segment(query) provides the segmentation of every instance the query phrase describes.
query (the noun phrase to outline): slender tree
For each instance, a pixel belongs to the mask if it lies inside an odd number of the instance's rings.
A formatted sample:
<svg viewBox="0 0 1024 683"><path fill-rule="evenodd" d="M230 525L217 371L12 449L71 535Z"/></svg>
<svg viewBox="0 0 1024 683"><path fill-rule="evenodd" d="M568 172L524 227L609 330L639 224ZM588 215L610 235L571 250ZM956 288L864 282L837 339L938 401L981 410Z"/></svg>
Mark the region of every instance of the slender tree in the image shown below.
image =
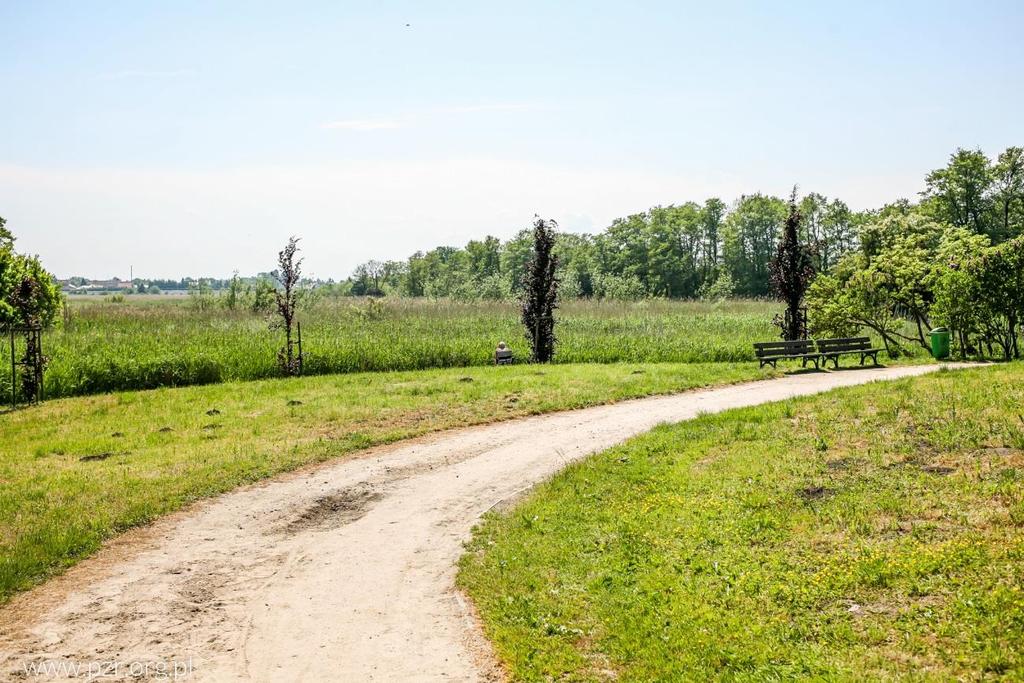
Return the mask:
<svg viewBox="0 0 1024 683"><path fill-rule="evenodd" d="M289 240L285 249L278 253L278 269L272 274L278 285L275 291L275 301L279 320L274 323L284 330L286 344L278 353L278 363L286 375L298 375L301 368L301 359L295 352L294 332L295 320L300 294L299 288L302 258L296 259L299 239L293 236Z"/></svg>
<svg viewBox="0 0 1024 683"><path fill-rule="evenodd" d="M778 244L776 252L769 265L769 278L774 293L786 303L786 315L784 319L776 321L782 331L783 339L794 340L804 338L806 331L806 325L801 310L801 305L815 273L814 256L811 249L799 241L799 232L802 216L796 202L796 189L794 188L789 204L789 212L784 224L782 237Z"/></svg>
<svg viewBox="0 0 1024 683"><path fill-rule="evenodd" d="M524 280L521 302L522 319L531 348L533 362L549 362L554 355L556 342L554 311L557 307L558 279L556 275L558 257L553 253L555 248L557 223L552 220L545 220L537 217L533 225L533 249Z"/></svg>

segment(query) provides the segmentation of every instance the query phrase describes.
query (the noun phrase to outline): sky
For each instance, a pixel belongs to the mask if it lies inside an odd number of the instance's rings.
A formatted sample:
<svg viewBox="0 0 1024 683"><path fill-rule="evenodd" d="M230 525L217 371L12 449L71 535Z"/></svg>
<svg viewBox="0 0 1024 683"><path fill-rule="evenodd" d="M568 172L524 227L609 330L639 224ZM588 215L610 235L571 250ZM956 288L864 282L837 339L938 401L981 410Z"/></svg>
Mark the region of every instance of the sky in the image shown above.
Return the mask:
<svg viewBox="0 0 1024 683"><path fill-rule="evenodd" d="M0 0L0 209L23 252L37 253L58 277L177 277L268 271L290 234L301 236L307 274L339 280L366 259L397 259L440 245L459 246L488 234L508 239L538 215L556 219L564 230L597 232L617 218L656 206L760 192L785 196L794 184L865 209L918 194L928 170L942 166L955 147L979 148L991 155L1024 142L1024 2L531 2L209 2L121 3Z"/></svg>

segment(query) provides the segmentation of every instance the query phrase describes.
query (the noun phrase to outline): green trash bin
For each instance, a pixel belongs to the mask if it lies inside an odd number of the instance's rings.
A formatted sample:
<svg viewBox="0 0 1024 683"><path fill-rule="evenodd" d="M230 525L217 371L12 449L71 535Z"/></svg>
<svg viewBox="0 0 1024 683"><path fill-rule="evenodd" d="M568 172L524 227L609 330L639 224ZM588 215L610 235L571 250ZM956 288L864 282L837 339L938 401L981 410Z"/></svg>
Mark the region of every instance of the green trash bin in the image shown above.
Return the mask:
<svg viewBox="0 0 1024 683"><path fill-rule="evenodd" d="M930 339L932 352L934 359L944 359L949 357L950 351L950 333L948 329L943 327L932 329L930 333Z"/></svg>

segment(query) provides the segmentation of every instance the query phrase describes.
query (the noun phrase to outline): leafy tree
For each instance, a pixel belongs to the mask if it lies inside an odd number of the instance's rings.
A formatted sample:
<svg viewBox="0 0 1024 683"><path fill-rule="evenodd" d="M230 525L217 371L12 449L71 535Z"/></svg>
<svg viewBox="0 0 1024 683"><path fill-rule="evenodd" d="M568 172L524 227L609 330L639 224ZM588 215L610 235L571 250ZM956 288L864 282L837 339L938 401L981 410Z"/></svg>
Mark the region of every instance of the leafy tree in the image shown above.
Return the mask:
<svg viewBox="0 0 1024 683"><path fill-rule="evenodd" d="M675 297L693 297L700 286L700 258L703 245L701 208L697 203L689 202L680 206L658 207L650 211L648 227L650 255L649 259L648 292L656 296Z"/></svg>
<svg viewBox="0 0 1024 683"><path fill-rule="evenodd" d="M789 205L789 211L784 226L781 240L769 265L770 280L773 292L786 303L786 316L779 323L784 340L795 340L804 338L806 332L801 307L806 292L815 274L814 260L811 249L800 241L800 230L802 215L796 203L796 192L795 187Z"/></svg>
<svg viewBox="0 0 1024 683"><path fill-rule="evenodd" d="M382 296L384 292L383 286L388 273L388 267L383 261L371 260L356 267L354 274L352 290L353 295L376 296Z"/></svg>
<svg viewBox="0 0 1024 683"><path fill-rule="evenodd" d="M532 256L533 244L533 233L529 230L521 230L510 240L505 243L501 256L501 268L511 284L514 294L520 295L527 278L529 264Z"/></svg>
<svg viewBox="0 0 1024 683"><path fill-rule="evenodd" d="M703 239L702 250L702 284L711 280L716 282L720 263L721 235L721 228L727 212L727 208L724 202L717 198L712 198L707 200L701 210L702 234Z"/></svg>
<svg viewBox="0 0 1024 683"><path fill-rule="evenodd" d="M723 262L735 282L737 294L744 296L764 296L769 293L768 268L781 228L787 216L787 204L780 199L759 194L742 197L727 218L723 230Z"/></svg>
<svg viewBox="0 0 1024 683"><path fill-rule="evenodd" d="M554 330L555 324L554 312L557 307L558 281L556 274L558 260L554 252L557 225L555 221L542 219L538 217L533 224L533 252L529 263L521 301L522 320L532 351L532 361L537 362L549 362L554 355L556 342Z"/></svg>
<svg viewBox="0 0 1024 683"><path fill-rule="evenodd" d="M824 213L821 219L823 237L816 250L819 271L825 271L831 268L840 257L856 248L857 243L855 221L853 214L844 202L834 198L825 208Z"/></svg>
<svg viewBox="0 0 1024 683"><path fill-rule="evenodd" d="M946 326L950 329L962 358L973 351L972 338L980 333L984 318L977 303L979 296L979 283L975 272L970 266L971 262L980 257L990 245L988 236L975 234L963 228L950 228L943 236L932 271L930 284L934 294L934 302L931 309L931 314L936 323Z"/></svg>
<svg viewBox="0 0 1024 683"><path fill-rule="evenodd" d="M616 219L599 238L604 256L604 271L614 275L632 277L639 281L644 290L649 292L651 274L649 234L646 214L636 214Z"/></svg>
<svg viewBox="0 0 1024 683"><path fill-rule="evenodd" d="M810 246L815 252L820 253L822 245L825 240L824 227L824 217L828 207L828 199L822 195L812 192L807 195L800 201L799 212L801 217L799 235L799 240Z"/></svg>
<svg viewBox="0 0 1024 683"><path fill-rule="evenodd" d="M1024 233L1024 147L1010 147L1001 154L993 168L993 198L996 227L994 231L999 239L1009 239Z"/></svg>
<svg viewBox="0 0 1024 683"><path fill-rule="evenodd" d="M988 249L970 264L978 283L976 290L976 304L980 307L985 335L1000 346L1006 359L1019 358L1021 354L1020 327L1024 319L1024 236Z"/></svg>
<svg viewBox="0 0 1024 683"><path fill-rule="evenodd" d="M929 348L926 332L930 327L930 308L934 300L930 279L931 269L931 253L910 235L899 238L894 245L883 251L875 258L870 270L879 276L881 285L887 292L893 307L911 320L916 327L917 334L915 339L907 338L918 342L924 350Z"/></svg>
<svg viewBox="0 0 1024 683"><path fill-rule="evenodd" d="M931 210L934 217L940 221L994 237L989 211L990 206L989 191L993 182L993 175L988 158L979 150L958 149L951 155L949 163L945 168L933 170L926 176L926 190L922 193Z"/></svg>
<svg viewBox="0 0 1024 683"><path fill-rule="evenodd" d="M37 257L29 256L20 256L20 272L11 299L12 304L17 317L16 323L30 327L46 327L53 321L61 301L60 291L52 275L44 270ZM26 331L21 380L23 397L35 398L40 395L42 373L36 371L45 365L47 360L43 355L39 337Z"/></svg>
<svg viewBox="0 0 1024 683"><path fill-rule="evenodd" d="M840 259L832 274L817 276L806 293L810 331L813 336L834 337L847 337L855 335L864 327L871 329L881 337L890 357L898 356L901 347L896 336L903 324L896 312L882 275L866 266L866 256L854 252Z"/></svg>
<svg viewBox="0 0 1024 683"><path fill-rule="evenodd" d="M297 375L301 373L301 356L295 353L293 337L296 314L300 301L301 258L296 259L299 239L293 236L289 240L287 246L278 254L278 269L272 274L278 285L274 292L277 313L280 318L276 325L285 331L285 345L278 353L278 363L286 375Z"/></svg>
<svg viewBox="0 0 1024 683"><path fill-rule="evenodd" d="M884 216L862 228L860 238L861 250L842 257L833 269L830 277L814 285L808 293L808 308L814 334L849 333L860 327L869 327L881 336L891 354L899 353L901 342L913 342L928 349L926 331L930 326L930 311L934 301L935 274L933 268L947 226L915 212L897 210L885 212ZM908 317L915 327L915 334L905 333L903 323Z"/></svg>
<svg viewBox="0 0 1024 683"><path fill-rule="evenodd" d="M61 306L62 298L58 284L51 274L44 269L38 257L15 253L13 248L14 236L6 227L4 221L0 218L0 326L23 326L29 328L45 328L52 324ZM39 377L35 368L45 366L47 360L43 355L36 336L26 331L24 352L20 361L24 363L20 383L23 396L34 400L39 394Z"/></svg>
<svg viewBox="0 0 1024 683"><path fill-rule="evenodd" d="M52 275L44 269L38 257L20 254L13 250L13 236L4 244L0 245L0 326L37 326L46 327L52 324L60 309L63 298L56 280Z"/></svg>
<svg viewBox="0 0 1024 683"><path fill-rule="evenodd" d="M501 271L501 244L499 238L488 236L482 241L472 240L466 245L465 250L468 260L468 271L471 279L478 281L491 276L499 275Z"/></svg>
<svg viewBox="0 0 1024 683"><path fill-rule="evenodd" d="M598 271L595 255L594 239L590 236L567 233L558 233L555 251L559 262L560 298L567 299L592 296L594 292L594 277Z"/></svg>
<svg viewBox="0 0 1024 683"><path fill-rule="evenodd" d="M10 230L6 228L6 220L0 215L0 250L6 246L9 247L13 247L14 237Z"/></svg>

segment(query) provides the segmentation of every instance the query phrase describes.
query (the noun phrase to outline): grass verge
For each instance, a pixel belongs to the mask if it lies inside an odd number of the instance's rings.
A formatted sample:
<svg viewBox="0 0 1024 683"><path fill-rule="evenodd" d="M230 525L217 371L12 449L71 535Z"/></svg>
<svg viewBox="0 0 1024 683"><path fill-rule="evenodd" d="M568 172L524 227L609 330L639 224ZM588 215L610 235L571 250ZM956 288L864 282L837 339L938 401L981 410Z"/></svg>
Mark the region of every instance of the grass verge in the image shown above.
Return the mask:
<svg viewBox="0 0 1024 683"><path fill-rule="evenodd" d="M845 389L818 396L708 416L662 428L568 468L510 512L490 515L477 530L460 567L459 581L474 600L501 659L516 680L776 680L796 678L831 680L1024 678L1024 365L1012 364Z"/></svg>
<svg viewBox="0 0 1024 683"><path fill-rule="evenodd" d="M518 366L327 376L148 391L52 401L33 408L0 414L0 602L95 551L104 539L202 498L288 470L371 446L438 430L649 395L772 376L749 363Z"/></svg>

